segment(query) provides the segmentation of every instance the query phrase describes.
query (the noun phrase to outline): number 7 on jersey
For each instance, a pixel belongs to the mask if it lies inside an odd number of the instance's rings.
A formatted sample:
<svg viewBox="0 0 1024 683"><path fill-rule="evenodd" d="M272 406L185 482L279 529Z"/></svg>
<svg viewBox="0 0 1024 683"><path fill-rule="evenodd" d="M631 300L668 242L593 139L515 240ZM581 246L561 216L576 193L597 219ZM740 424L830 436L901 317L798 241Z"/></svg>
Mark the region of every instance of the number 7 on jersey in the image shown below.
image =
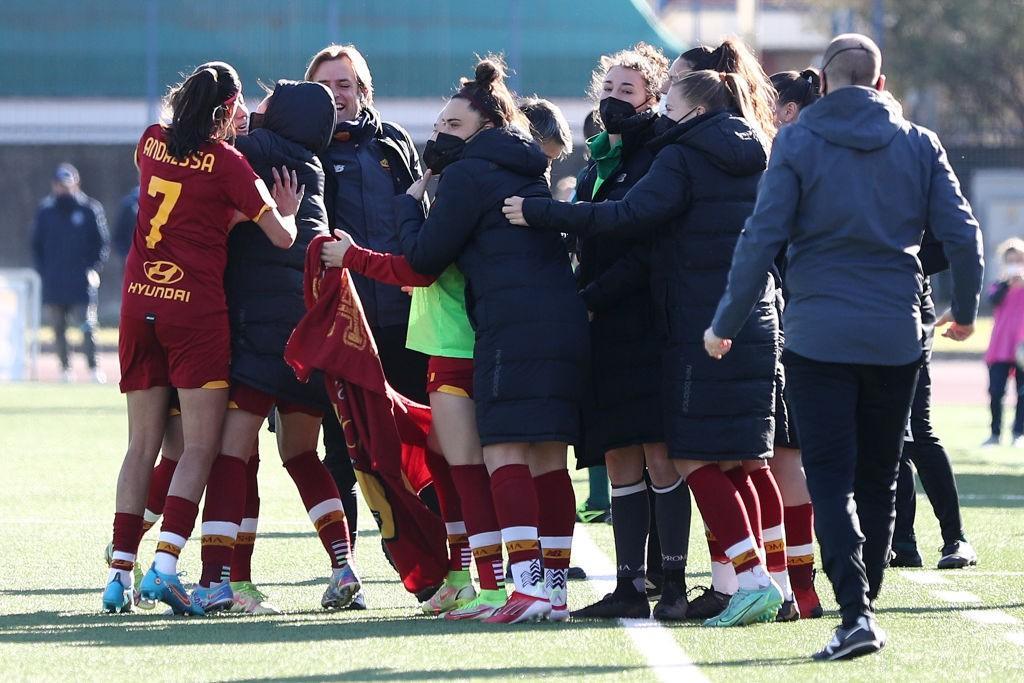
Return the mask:
<svg viewBox="0 0 1024 683"><path fill-rule="evenodd" d="M161 228L168 222L169 216L180 196L182 186L180 182L171 181L152 175L147 190L149 197L156 197L159 193L163 196L157 211L150 222L150 231L146 238L146 247L153 250L162 238Z"/></svg>

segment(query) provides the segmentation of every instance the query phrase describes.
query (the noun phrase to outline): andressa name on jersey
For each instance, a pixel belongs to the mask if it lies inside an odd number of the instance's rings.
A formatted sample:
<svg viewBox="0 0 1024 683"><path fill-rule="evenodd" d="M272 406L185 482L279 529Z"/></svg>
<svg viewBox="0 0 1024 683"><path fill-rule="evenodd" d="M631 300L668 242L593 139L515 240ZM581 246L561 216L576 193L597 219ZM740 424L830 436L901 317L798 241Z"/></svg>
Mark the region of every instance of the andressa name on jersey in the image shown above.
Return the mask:
<svg viewBox="0 0 1024 683"><path fill-rule="evenodd" d="M165 142L149 136L145 141L142 151L144 155L156 161L210 173L214 171L215 157L212 152L201 153L197 152L182 160L176 159L169 153Z"/></svg>

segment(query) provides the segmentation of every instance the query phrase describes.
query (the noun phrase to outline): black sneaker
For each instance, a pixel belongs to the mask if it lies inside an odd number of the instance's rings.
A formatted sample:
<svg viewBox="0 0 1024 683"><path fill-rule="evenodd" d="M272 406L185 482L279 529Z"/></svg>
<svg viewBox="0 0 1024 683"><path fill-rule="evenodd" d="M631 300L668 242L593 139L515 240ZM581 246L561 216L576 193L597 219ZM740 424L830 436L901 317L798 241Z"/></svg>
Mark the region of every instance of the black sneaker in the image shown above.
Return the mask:
<svg viewBox="0 0 1024 683"><path fill-rule="evenodd" d="M687 612L687 619L698 620L706 620L717 616L723 612L728 604L731 596L717 591L712 588L701 586L696 586L688 592L703 591L699 596L689 601Z"/></svg>
<svg viewBox="0 0 1024 683"><path fill-rule="evenodd" d="M919 568L923 566L923 560L916 546L903 546L901 547L893 546L888 567L913 568Z"/></svg>
<svg viewBox="0 0 1024 683"><path fill-rule="evenodd" d="M776 616L776 622L788 622L797 621L801 618L801 614L795 600L788 600L781 605Z"/></svg>
<svg viewBox="0 0 1024 683"><path fill-rule="evenodd" d="M645 578L646 593L648 600L657 600L661 598L664 581L664 577L659 574L648 574Z"/></svg>
<svg viewBox="0 0 1024 683"><path fill-rule="evenodd" d="M608 594L597 602L578 610L571 612L572 618L593 619L614 619L618 618L647 619L651 616L649 603L645 595L634 590L617 590Z"/></svg>
<svg viewBox="0 0 1024 683"><path fill-rule="evenodd" d="M652 614L655 619L661 621L683 621L687 619L688 605L684 583L680 581L666 581L660 598L653 610Z"/></svg>
<svg viewBox="0 0 1024 683"><path fill-rule="evenodd" d="M811 656L813 660L820 661L832 661L853 658L877 652L885 646L886 640L886 634L877 624L872 617L860 616L852 627L846 628L841 626L837 628L831 641L820 651Z"/></svg>
<svg viewBox="0 0 1024 683"><path fill-rule="evenodd" d="M937 565L937 569L958 569L970 566L974 566L978 564L978 557L976 552L970 544L965 540L959 540L945 546L940 549L941 557Z"/></svg>

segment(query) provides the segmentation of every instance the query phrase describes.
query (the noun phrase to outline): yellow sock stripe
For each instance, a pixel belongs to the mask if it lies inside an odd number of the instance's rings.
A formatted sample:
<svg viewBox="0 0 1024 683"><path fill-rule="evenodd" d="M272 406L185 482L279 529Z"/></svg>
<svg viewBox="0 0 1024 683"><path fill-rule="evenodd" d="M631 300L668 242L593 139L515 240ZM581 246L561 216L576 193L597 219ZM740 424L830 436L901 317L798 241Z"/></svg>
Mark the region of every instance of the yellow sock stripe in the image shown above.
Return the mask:
<svg viewBox="0 0 1024 683"><path fill-rule="evenodd" d="M493 556L500 557L502 553L502 547L500 543L498 544L488 545L479 547L472 550L474 558L482 559Z"/></svg>
<svg viewBox="0 0 1024 683"><path fill-rule="evenodd" d="M758 554L755 548L744 552L736 557L731 559L732 564L737 567L750 561L757 558Z"/></svg>
<svg viewBox="0 0 1024 683"><path fill-rule="evenodd" d="M125 571L131 571L134 567L134 562L127 560L120 560L118 559L111 562L110 567L113 569Z"/></svg>
<svg viewBox="0 0 1024 683"><path fill-rule="evenodd" d="M345 520L344 512L340 510L334 510L324 514L314 522L315 529L318 533L325 527L332 524L341 522Z"/></svg>
<svg viewBox="0 0 1024 683"><path fill-rule="evenodd" d="M230 548L234 546L235 542L230 536L227 536L210 534L201 536L201 544L205 547L226 547Z"/></svg>
<svg viewBox="0 0 1024 683"><path fill-rule="evenodd" d="M548 548L543 548L542 553L544 559L570 559L570 549Z"/></svg>
<svg viewBox="0 0 1024 683"><path fill-rule="evenodd" d="M777 540L773 541L765 541L765 552L770 553L785 552L785 542L782 540Z"/></svg>
<svg viewBox="0 0 1024 683"><path fill-rule="evenodd" d="M156 521L144 521L142 527L142 529L143 533L147 532L154 526L155 522Z"/></svg>
<svg viewBox="0 0 1024 683"><path fill-rule="evenodd" d="M801 556L791 556L787 558L787 566L797 566L804 565L813 564L814 560L814 555L803 555Z"/></svg>
<svg viewBox="0 0 1024 683"><path fill-rule="evenodd" d="M174 556L175 558L179 557L181 551L181 547L165 541L158 541L156 549L156 552L162 552Z"/></svg>
<svg viewBox="0 0 1024 683"><path fill-rule="evenodd" d="M533 550L539 549L540 545L538 540L519 540L506 543L506 548L509 553Z"/></svg>
<svg viewBox="0 0 1024 683"><path fill-rule="evenodd" d="M254 544L256 537L256 533L239 532L236 538L235 545L250 545Z"/></svg>

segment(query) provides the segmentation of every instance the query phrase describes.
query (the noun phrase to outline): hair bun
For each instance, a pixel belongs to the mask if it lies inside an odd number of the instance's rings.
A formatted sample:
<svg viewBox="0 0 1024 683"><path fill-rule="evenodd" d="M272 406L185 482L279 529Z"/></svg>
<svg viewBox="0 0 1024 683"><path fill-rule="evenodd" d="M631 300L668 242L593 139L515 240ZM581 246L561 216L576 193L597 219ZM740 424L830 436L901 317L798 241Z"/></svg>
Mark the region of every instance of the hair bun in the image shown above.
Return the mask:
<svg viewBox="0 0 1024 683"><path fill-rule="evenodd" d="M503 81L506 75L505 65L499 57L489 56L480 60L476 65L474 79L477 84L483 86L490 86L498 82Z"/></svg>
<svg viewBox="0 0 1024 683"><path fill-rule="evenodd" d="M821 83L820 76L817 70L812 68L808 68L800 72L799 76L808 82L812 93L816 95L820 93L820 85Z"/></svg>

